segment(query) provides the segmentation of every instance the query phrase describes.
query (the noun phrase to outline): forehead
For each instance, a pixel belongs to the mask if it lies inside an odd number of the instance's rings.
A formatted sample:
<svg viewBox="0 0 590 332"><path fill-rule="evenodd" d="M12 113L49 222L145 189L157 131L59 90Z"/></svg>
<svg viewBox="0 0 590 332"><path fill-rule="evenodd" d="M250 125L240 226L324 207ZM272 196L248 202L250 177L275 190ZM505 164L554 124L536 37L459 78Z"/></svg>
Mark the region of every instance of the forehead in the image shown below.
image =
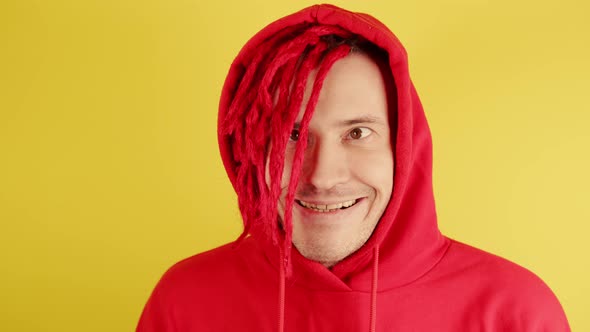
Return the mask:
<svg viewBox="0 0 590 332"><path fill-rule="evenodd" d="M386 123L388 119L388 92L386 76L383 68L371 57L363 53L352 53L334 63L324 80L312 119L312 125L320 121L324 126L360 117ZM304 94L304 99L299 112L298 121L302 118L312 92L317 70L311 73L306 83L306 88Z"/></svg>

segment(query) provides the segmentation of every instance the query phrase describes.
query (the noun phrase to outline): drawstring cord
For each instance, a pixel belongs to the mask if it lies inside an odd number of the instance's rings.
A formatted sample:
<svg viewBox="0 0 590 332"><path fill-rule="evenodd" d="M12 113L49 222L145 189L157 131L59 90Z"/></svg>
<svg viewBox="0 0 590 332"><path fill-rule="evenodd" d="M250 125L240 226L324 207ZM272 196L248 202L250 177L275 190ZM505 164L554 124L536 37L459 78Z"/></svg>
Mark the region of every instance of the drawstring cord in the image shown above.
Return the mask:
<svg viewBox="0 0 590 332"><path fill-rule="evenodd" d="M285 256L283 251L281 248L280 252L279 277L279 313L278 332L284 332L285 318L285 277L286 279L285 272L286 267L284 262Z"/></svg>
<svg viewBox="0 0 590 332"><path fill-rule="evenodd" d="M377 298L378 278L379 248L377 245L374 249L373 270L371 292L371 301L370 324L370 332L376 332L377 306Z"/></svg>

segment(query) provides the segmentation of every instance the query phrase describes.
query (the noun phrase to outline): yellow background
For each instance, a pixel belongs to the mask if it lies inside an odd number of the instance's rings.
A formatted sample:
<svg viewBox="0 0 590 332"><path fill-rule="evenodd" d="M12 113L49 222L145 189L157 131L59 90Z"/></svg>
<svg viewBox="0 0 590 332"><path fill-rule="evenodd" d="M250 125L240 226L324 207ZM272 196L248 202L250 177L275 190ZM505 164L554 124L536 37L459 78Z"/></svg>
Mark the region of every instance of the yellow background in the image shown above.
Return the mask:
<svg viewBox="0 0 590 332"><path fill-rule="evenodd" d="M225 1L177 0L3 1L0 8L0 331L132 331L143 306L160 275L175 261L232 240L239 234L241 225L233 194L218 156L216 137L216 110L221 87L230 62L247 39L270 21L313 3L309 1ZM536 272L551 286L563 304L574 331L590 331L590 239L590 206L588 202L590 183L590 104L587 92L590 85L590 6L586 0L536 1L421 0L417 1L336 1L349 9L371 13L395 31L408 48L412 74L433 129L435 154L435 186L441 229L452 237L502 255Z"/></svg>

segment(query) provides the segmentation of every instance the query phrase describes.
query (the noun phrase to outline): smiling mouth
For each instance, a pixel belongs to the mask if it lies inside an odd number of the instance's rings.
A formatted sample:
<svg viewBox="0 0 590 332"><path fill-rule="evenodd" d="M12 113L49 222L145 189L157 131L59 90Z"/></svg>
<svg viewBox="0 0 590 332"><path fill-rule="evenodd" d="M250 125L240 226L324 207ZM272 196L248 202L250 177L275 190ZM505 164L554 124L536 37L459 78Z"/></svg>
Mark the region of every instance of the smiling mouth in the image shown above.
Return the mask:
<svg viewBox="0 0 590 332"><path fill-rule="evenodd" d="M316 212L331 212L335 211L349 208L357 203L359 199L355 199L351 200L338 203L332 204L314 204L299 200L295 200L299 205L307 209L312 210Z"/></svg>

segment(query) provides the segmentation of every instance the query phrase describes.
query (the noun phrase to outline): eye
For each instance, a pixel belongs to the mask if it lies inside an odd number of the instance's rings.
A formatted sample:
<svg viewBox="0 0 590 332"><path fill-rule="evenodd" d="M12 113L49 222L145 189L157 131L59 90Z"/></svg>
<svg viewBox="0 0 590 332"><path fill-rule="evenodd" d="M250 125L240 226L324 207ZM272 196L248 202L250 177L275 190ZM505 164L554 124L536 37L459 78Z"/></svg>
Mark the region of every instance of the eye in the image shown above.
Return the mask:
<svg viewBox="0 0 590 332"><path fill-rule="evenodd" d="M348 138L355 140L358 140L366 137L372 134L372 133L371 129L363 127L359 127L352 129L348 134Z"/></svg>
<svg viewBox="0 0 590 332"><path fill-rule="evenodd" d="M289 140L290 139L292 141L298 141L300 132L299 131L298 129L293 129L290 134Z"/></svg>

